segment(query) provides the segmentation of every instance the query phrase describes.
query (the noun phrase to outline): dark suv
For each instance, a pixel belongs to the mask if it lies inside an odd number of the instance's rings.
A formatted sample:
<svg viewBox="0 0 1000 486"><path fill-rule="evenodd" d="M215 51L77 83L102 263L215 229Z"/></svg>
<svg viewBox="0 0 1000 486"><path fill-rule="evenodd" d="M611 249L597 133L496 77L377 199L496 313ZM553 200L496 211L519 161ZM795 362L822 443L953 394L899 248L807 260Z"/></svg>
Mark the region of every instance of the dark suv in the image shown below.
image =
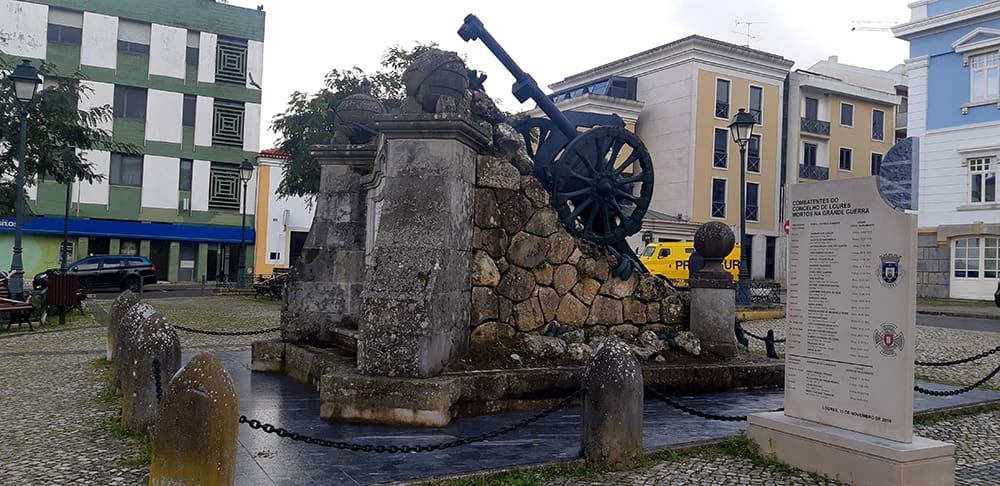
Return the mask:
<svg viewBox="0 0 1000 486"><path fill-rule="evenodd" d="M68 268L67 272L78 276L80 286L86 290L114 288L125 290L139 291L141 285L148 285L157 283L155 267L147 257L127 255L101 255L87 257L72 264ZM47 287L49 273L59 271L56 269L51 269L34 277L33 284L34 289L41 290Z"/></svg>

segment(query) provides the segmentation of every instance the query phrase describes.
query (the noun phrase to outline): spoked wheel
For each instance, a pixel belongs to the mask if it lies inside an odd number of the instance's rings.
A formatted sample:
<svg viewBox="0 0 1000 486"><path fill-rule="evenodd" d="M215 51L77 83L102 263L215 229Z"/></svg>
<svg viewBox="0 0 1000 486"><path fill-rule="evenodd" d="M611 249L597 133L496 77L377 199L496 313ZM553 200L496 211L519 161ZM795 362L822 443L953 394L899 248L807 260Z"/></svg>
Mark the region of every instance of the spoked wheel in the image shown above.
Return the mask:
<svg viewBox="0 0 1000 486"><path fill-rule="evenodd" d="M542 118L527 118L514 122L513 127L522 137L528 154L534 163L535 167L534 174L547 190L552 190L552 180L553 176L551 167L556 159L568 144L568 140L549 119Z"/></svg>
<svg viewBox="0 0 1000 486"><path fill-rule="evenodd" d="M588 130L570 142L553 168L555 174L553 194L554 205L563 223L570 233L602 245L610 245L623 240L641 229L643 217L648 209L653 190L653 167L648 151L638 137L624 128L603 126Z"/></svg>

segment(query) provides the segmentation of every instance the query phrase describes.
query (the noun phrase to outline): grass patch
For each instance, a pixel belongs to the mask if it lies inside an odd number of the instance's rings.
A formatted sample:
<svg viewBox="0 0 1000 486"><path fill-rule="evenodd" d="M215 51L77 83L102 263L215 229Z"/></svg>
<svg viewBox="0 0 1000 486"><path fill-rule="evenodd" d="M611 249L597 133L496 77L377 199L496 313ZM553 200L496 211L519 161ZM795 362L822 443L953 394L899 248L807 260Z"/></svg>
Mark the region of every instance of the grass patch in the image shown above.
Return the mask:
<svg viewBox="0 0 1000 486"><path fill-rule="evenodd" d="M917 301L918 305L920 304L934 306L955 306L978 307L985 307L990 308L994 307L994 303L990 301L975 300L957 299L922 298L918 298Z"/></svg>
<svg viewBox="0 0 1000 486"><path fill-rule="evenodd" d="M100 386L96 399L99 404L107 410L112 410L116 413L102 420L101 427L105 433L125 444L135 454L122 461L121 466L125 468L147 467L151 464L152 448L151 437L147 432L133 433L124 428L121 421L122 397L115 391L113 363L105 358L99 358L92 362L94 369L98 371L95 380Z"/></svg>
<svg viewBox="0 0 1000 486"><path fill-rule="evenodd" d="M1000 403L991 403L954 410L948 410L914 417L913 425L923 425L927 426L936 424L942 421L957 418L993 412L1000 411Z"/></svg>

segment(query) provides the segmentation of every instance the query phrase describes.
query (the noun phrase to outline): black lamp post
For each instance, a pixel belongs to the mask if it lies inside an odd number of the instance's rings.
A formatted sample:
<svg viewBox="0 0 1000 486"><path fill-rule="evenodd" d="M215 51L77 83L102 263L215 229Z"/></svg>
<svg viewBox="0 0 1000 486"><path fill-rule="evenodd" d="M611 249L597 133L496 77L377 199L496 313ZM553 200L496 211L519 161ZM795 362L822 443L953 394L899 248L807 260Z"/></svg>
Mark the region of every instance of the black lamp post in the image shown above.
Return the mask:
<svg viewBox="0 0 1000 486"><path fill-rule="evenodd" d="M748 305L750 300L749 283L750 278L746 252L746 199L745 195L746 185L745 181L746 173L746 146L751 137L756 120L753 115L740 108L729 126L733 140L739 145L740 153L740 257L736 303L740 305Z"/></svg>
<svg viewBox="0 0 1000 486"><path fill-rule="evenodd" d="M239 176L242 183L243 190L242 203L242 218L241 239L237 285L241 289L246 287L246 243L245 239L246 227L246 205L247 185L253 174L254 166L249 160L245 158L239 168Z"/></svg>
<svg viewBox="0 0 1000 486"><path fill-rule="evenodd" d="M21 116L20 139L18 149L18 162L15 183L17 192L15 204L15 234L10 278L8 286L10 294L15 298L21 299L24 291L23 282L22 239L22 223L24 196L24 168L26 155L27 135L27 104L32 101L38 88L42 81L36 68L32 66L29 60L23 60L7 78L14 84L15 94L21 106Z"/></svg>

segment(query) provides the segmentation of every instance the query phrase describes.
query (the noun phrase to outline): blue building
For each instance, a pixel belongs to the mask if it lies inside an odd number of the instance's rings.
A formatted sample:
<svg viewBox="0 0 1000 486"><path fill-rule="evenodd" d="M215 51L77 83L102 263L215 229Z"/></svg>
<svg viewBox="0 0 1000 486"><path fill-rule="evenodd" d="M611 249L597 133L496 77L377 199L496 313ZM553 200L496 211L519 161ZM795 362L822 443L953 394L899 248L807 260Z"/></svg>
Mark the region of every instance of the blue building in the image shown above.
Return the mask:
<svg viewBox="0 0 1000 486"><path fill-rule="evenodd" d="M911 21L892 28L895 36L909 42L910 58L906 61L909 85L908 135L920 137L918 296L984 299L991 298L1000 278L1000 202L998 198L997 173L1000 160L1000 1L964 0L921 0L911 4Z"/></svg>

